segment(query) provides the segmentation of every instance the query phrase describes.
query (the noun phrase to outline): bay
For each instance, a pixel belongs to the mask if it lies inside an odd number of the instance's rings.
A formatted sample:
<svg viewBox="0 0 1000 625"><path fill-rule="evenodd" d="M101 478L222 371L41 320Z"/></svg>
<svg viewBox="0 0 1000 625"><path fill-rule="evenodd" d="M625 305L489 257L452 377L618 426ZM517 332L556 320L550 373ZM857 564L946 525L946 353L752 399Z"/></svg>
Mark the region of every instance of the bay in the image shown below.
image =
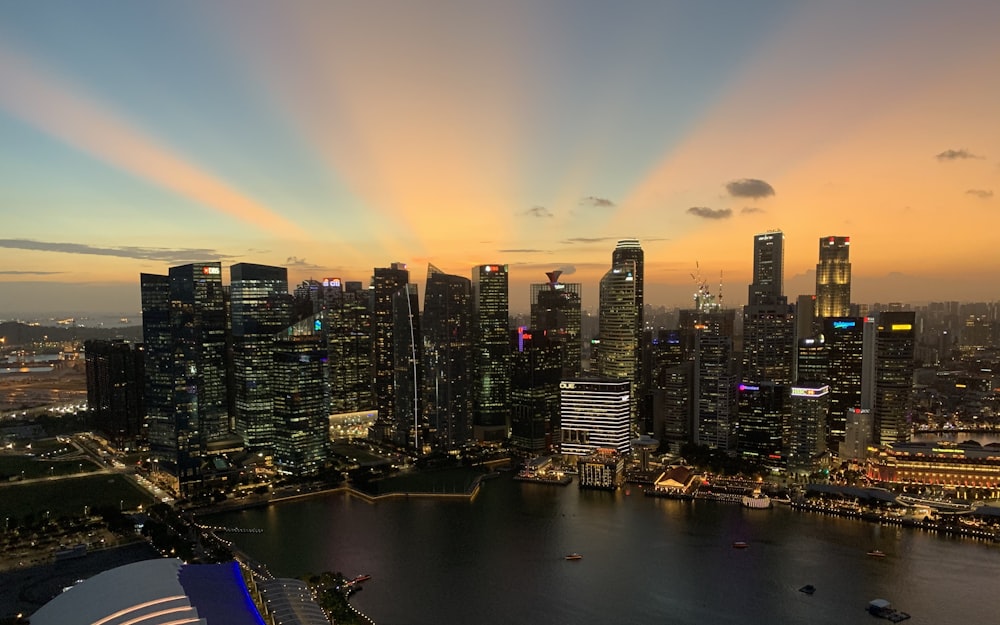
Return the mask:
<svg viewBox="0 0 1000 625"><path fill-rule="evenodd" d="M211 524L265 530L261 533L227 534L240 548L267 565L275 575L292 577L326 570L373 576L350 601L379 625L439 625L443 623L537 623L577 625L584 623L756 623L871 624L881 622L864 611L870 599L884 598L913 617L908 623L995 623L1000 613L1000 544L793 510L782 506L760 511L709 501L679 501L647 497L638 489L613 493L517 482L508 475L486 482L473 501L414 497L368 502L340 493L212 516ZM865 556L874 547L887 553L885 559ZM806 583L817 587L813 596L797 591ZM565 554L581 552L582 560L566 561ZM733 549L733 541L748 541L747 549Z"/></svg>

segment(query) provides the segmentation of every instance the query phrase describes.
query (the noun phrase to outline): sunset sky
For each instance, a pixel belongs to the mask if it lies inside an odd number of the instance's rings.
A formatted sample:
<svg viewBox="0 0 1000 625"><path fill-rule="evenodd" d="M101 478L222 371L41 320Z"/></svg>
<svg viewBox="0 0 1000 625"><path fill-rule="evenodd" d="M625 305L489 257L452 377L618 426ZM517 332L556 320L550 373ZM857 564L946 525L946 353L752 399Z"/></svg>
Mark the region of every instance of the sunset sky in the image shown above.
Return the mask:
<svg viewBox="0 0 1000 625"><path fill-rule="evenodd" d="M696 273L722 289L726 305L744 304L751 271L753 234L779 228L786 236L785 294L812 293L819 237L851 236L855 302L996 301L1000 293L1000 2L840 1L435 1L57 1L0 3L0 318L41 311L137 314L140 272L163 273L172 265L209 260L287 265L292 285L310 277L368 281L374 267L404 261L421 284L429 263L466 278L477 263L510 265L512 310L527 310L528 284L544 281L544 271L563 269L564 281L583 283L585 308L597 308L597 284L618 238L639 238L645 251L646 302L671 306L689 306Z"/></svg>

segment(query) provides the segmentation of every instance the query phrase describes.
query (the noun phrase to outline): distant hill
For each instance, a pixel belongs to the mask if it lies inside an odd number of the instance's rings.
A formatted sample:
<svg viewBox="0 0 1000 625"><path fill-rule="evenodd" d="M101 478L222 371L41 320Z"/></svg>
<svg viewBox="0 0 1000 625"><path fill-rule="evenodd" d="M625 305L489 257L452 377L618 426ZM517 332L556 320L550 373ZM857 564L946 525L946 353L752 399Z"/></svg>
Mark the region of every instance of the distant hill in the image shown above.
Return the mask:
<svg viewBox="0 0 1000 625"><path fill-rule="evenodd" d="M119 338L137 342L142 342L142 326L123 326L119 328L97 328L62 326L37 326L16 322L1 322L0 327L0 336L4 337L4 343L6 347L29 344L46 340L60 342L80 342L92 339L102 339L107 340Z"/></svg>

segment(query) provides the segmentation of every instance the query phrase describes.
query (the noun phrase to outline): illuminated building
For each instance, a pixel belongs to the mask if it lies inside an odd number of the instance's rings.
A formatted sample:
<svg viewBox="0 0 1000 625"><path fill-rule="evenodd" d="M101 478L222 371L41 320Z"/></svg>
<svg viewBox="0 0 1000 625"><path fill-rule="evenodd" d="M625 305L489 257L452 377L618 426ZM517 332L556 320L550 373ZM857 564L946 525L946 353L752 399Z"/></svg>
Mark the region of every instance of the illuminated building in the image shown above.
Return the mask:
<svg viewBox="0 0 1000 625"><path fill-rule="evenodd" d="M474 365L473 408L475 437L480 440L505 440L512 426L512 418L507 403L511 381L511 361L508 270L507 265L476 265L472 270L473 337L474 345Z"/></svg>
<svg viewBox="0 0 1000 625"><path fill-rule="evenodd" d="M850 315L851 286L851 265L849 261L850 237L837 236L819 238L819 261L816 267L816 302L815 313L817 317L846 317Z"/></svg>
<svg viewBox="0 0 1000 625"><path fill-rule="evenodd" d="M337 278L330 278L322 280L330 380L330 410L333 415L348 415L360 412L367 413L374 410L376 404L373 392L372 353L372 335L370 301L370 292L362 287L360 282L344 282Z"/></svg>
<svg viewBox="0 0 1000 625"><path fill-rule="evenodd" d="M617 490L624 482L624 458L617 450L609 448L599 448L578 459L577 464L580 488L586 488L608 490Z"/></svg>
<svg viewBox="0 0 1000 625"><path fill-rule="evenodd" d="M991 491L989 496L994 496L1000 486L1000 444L994 443L985 445L969 440L958 444L947 442L919 443L896 443L884 449L874 461L868 465L868 474L872 479L894 483L935 485L950 488L974 491L978 489Z"/></svg>
<svg viewBox="0 0 1000 625"><path fill-rule="evenodd" d="M431 431L431 440L424 441L440 448L454 448L473 440L473 360L471 282L468 278L444 273L433 265L429 265L425 290L424 309L421 324L423 343L424 414Z"/></svg>
<svg viewBox="0 0 1000 625"><path fill-rule="evenodd" d="M774 302L784 294L783 287L783 257L784 235L780 230L773 230L754 236L753 262L753 279L748 291L748 305L754 305L760 303Z"/></svg>
<svg viewBox="0 0 1000 625"><path fill-rule="evenodd" d="M202 459L211 441L225 438L229 433L226 379L226 315L221 278L221 265L217 262L172 266L167 277L141 274L144 338L147 349L147 365L146 407L151 454L178 478L180 493L187 495L200 487Z"/></svg>
<svg viewBox="0 0 1000 625"><path fill-rule="evenodd" d="M85 355L89 426L98 431L117 449L135 448L142 431L144 414L143 402L144 386L144 346L119 340L87 340L84 345Z"/></svg>
<svg viewBox="0 0 1000 625"><path fill-rule="evenodd" d="M394 374L393 379L394 405L392 437L396 444L409 446L420 451L423 442L420 436L422 428L421 419L422 408L421 385L423 374L421 321L418 306L418 292L416 284L409 283L394 292L391 299L393 324L391 345L393 353Z"/></svg>
<svg viewBox="0 0 1000 625"><path fill-rule="evenodd" d="M536 331L545 331L552 337L561 341L563 345L563 378L577 377L581 371L582 361L581 326L581 285L577 283L559 283L560 271L546 272L549 282L531 285L531 328Z"/></svg>
<svg viewBox="0 0 1000 625"><path fill-rule="evenodd" d="M298 476L317 474L329 458L329 402L326 340L321 316L313 316L305 319L286 329L274 343L271 373L274 421L274 462L280 472Z"/></svg>
<svg viewBox="0 0 1000 625"><path fill-rule="evenodd" d="M910 433L909 415L913 382L915 338L915 313L911 311L878 312L876 320L874 383L874 400L873 411L876 442L881 445L908 442Z"/></svg>
<svg viewBox="0 0 1000 625"><path fill-rule="evenodd" d="M639 327L640 319L637 315L636 302L636 285L634 261L626 260L622 264L613 266L603 277L600 282L599 325L599 337L600 345L596 361L596 371L599 376L613 379L628 380L632 386L632 403L633 435L638 431L636 396L639 373Z"/></svg>
<svg viewBox="0 0 1000 625"><path fill-rule="evenodd" d="M274 435L274 424L272 418L271 390L268 379L272 363L272 351L275 335L290 324L292 297L288 292L287 269L247 263L231 265L230 298L232 335L235 420L236 430L249 450L270 449Z"/></svg>
<svg viewBox="0 0 1000 625"><path fill-rule="evenodd" d="M823 327L823 337L827 348L828 372L825 381L830 385L830 408L827 427L827 445L832 450L836 450L845 439L846 423L849 414L862 407L862 392L864 376L863 348L864 344L864 317L827 317L822 319Z"/></svg>
<svg viewBox="0 0 1000 625"><path fill-rule="evenodd" d="M786 458L789 467L811 467L819 455L826 451L826 426L829 407L829 386L821 383L805 383L792 386L789 399L788 421L786 438L787 442Z"/></svg>
<svg viewBox="0 0 1000 625"><path fill-rule="evenodd" d="M624 239L618 241L612 255L612 268L621 266L628 267L631 263L635 293L634 306L635 358L636 359L635 374L631 376L633 381L633 400L635 416L638 420L638 429L644 432L648 430L651 417L646 396L648 391L647 376L642 376L643 364L643 339L645 327L644 320L644 252L638 239Z"/></svg>
<svg viewBox="0 0 1000 625"><path fill-rule="evenodd" d="M738 378L735 372L733 349L733 330L735 323L735 310L718 310L704 311L681 311L681 337L690 331L693 337L694 379L693 398L695 443L715 449L732 450L736 442L735 434L738 406L737 390ZM688 323L693 324L689 329Z"/></svg>
<svg viewBox="0 0 1000 625"><path fill-rule="evenodd" d="M578 378L560 381L560 423L561 433L560 452L569 455L586 455L599 448L610 448L624 454L631 451L630 420L630 381L592 378Z"/></svg>
<svg viewBox="0 0 1000 625"><path fill-rule="evenodd" d="M846 412L844 440L839 446L839 456L843 459L861 460L867 457L868 449L873 446L873 423L870 409L855 408Z"/></svg>
<svg viewBox="0 0 1000 625"><path fill-rule="evenodd" d="M741 456L762 465L778 467L784 464L783 442L784 428L789 418L786 402L787 386L767 381L756 384L739 384L739 418L737 447Z"/></svg>
<svg viewBox="0 0 1000 625"><path fill-rule="evenodd" d="M803 338L798 341L796 356L796 380L813 382L826 381L829 376L829 348L822 333L813 338Z"/></svg>
<svg viewBox="0 0 1000 625"><path fill-rule="evenodd" d="M794 381L792 374L795 348L795 314L783 292L783 249L784 237L782 231L770 231L754 236L753 280L748 289L749 299L743 313L743 381L754 384L764 381L769 381L779 384L789 384Z"/></svg>
<svg viewBox="0 0 1000 625"><path fill-rule="evenodd" d="M555 449L559 441L559 404L560 382L562 378L562 347L560 341L549 337L547 333L520 327L515 332L515 345L512 357L510 401L511 411L511 443L514 448L529 454L543 454Z"/></svg>
<svg viewBox="0 0 1000 625"><path fill-rule="evenodd" d="M387 268L375 268L372 280L372 331L373 385L375 398L379 415L373 430L374 437L381 440L392 440L395 434L396 398L396 369L394 343L394 295L406 286L409 280L409 273L404 263L393 263Z"/></svg>

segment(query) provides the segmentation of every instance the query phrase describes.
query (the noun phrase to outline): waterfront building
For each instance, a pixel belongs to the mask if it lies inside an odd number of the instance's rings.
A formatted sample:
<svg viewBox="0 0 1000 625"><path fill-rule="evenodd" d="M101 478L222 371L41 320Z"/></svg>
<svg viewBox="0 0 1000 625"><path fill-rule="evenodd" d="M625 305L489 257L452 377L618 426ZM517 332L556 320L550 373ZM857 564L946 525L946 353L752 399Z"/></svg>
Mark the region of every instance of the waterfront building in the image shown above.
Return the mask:
<svg viewBox="0 0 1000 625"><path fill-rule="evenodd" d="M329 357L330 409L332 415L353 415L357 413L373 413L376 406L372 382L373 378L371 310L371 293L358 281L343 281L337 277L322 280L325 317L325 330Z"/></svg>
<svg viewBox="0 0 1000 625"><path fill-rule="evenodd" d="M551 338L546 332L520 327L515 332L510 395L511 417L511 444L515 449L528 454L543 454L555 449L559 442L559 404L560 382L562 378L562 344L560 340Z"/></svg>
<svg viewBox="0 0 1000 625"><path fill-rule="evenodd" d="M144 391L144 361L145 349L143 345L119 340L89 340L84 343L88 408L88 426L99 432L119 451L137 447L143 429L144 411L143 403Z"/></svg>
<svg viewBox="0 0 1000 625"><path fill-rule="evenodd" d="M693 404L692 399L694 371L692 361L685 361L674 366L662 369L658 376L657 383L653 398L653 431L656 438L664 442L672 453L678 453L683 445L692 441Z"/></svg>
<svg viewBox="0 0 1000 625"><path fill-rule="evenodd" d="M704 445L714 449L729 451L735 449L738 402L738 378L736 374L733 350L735 310L715 308L698 311L681 311L681 333L683 338L688 333L693 339L693 357L694 387L692 391L694 418L693 431L695 444Z"/></svg>
<svg viewBox="0 0 1000 625"><path fill-rule="evenodd" d="M855 408L846 411L845 417L844 440L839 445L839 456L843 459L864 460L868 455L868 451L873 445L873 421L870 409Z"/></svg>
<svg viewBox="0 0 1000 625"><path fill-rule="evenodd" d="M786 454L788 466L792 467L808 469L815 465L816 460L826 449L826 426L829 407L829 385L814 382L797 384L791 387L789 402L789 417L786 438Z"/></svg>
<svg viewBox="0 0 1000 625"><path fill-rule="evenodd" d="M638 434L637 409L637 395L640 370L639 330L641 319L637 315L635 265L634 260L622 260L622 264L613 266L600 280L599 321L599 347L596 359L596 372L598 376L615 379L628 380L632 386L632 434Z"/></svg>
<svg viewBox="0 0 1000 625"><path fill-rule="evenodd" d="M512 417L507 402L511 381L511 351L510 338L508 266L501 264L477 265L472 268L472 298L473 316L472 327L474 347L473 413L474 431L476 440L494 441L507 439L512 426Z"/></svg>
<svg viewBox="0 0 1000 625"><path fill-rule="evenodd" d="M563 283L558 280L562 271L556 270L546 273L549 282L530 285L531 292L530 327L536 331L544 331L563 342L563 378L577 377L581 373L582 359L581 327L582 319L581 299L582 289L580 283Z"/></svg>
<svg viewBox="0 0 1000 625"><path fill-rule="evenodd" d="M328 361L322 316L316 315L305 319L289 327L277 337L273 350L271 374L274 421L274 462L279 472L296 476L316 475L329 459L329 420Z"/></svg>
<svg viewBox="0 0 1000 625"><path fill-rule="evenodd" d="M850 315L851 285L851 264L849 260L850 244L850 237L840 236L827 236L819 239L819 261L816 267L816 300L815 315L820 318L833 317L846 317Z"/></svg>
<svg viewBox="0 0 1000 625"><path fill-rule="evenodd" d="M606 490L617 490L624 482L624 457L617 450L608 448L599 448L577 459L578 479L579 487Z"/></svg>
<svg viewBox="0 0 1000 625"><path fill-rule="evenodd" d="M624 454L630 452L630 425L631 421L630 404L631 385L629 381L587 377L560 381L560 425L561 431L560 452L567 455L585 455L600 447L610 448Z"/></svg>
<svg viewBox="0 0 1000 625"><path fill-rule="evenodd" d="M874 382L874 403L873 407L875 434L875 440L881 445L908 442L910 426L909 422L913 382L915 339L915 313L911 311L878 312L876 319Z"/></svg>
<svg viewBox="0 0 1000 625"><path fill-rule="evenodd" d="M151 455L176 477L181 494L188 495L200 488L202 463L210 442L225 439L230 433L226 381L226 315L221 278L221 265L217 262L184 265L170 268L167 276L141 274L144 343L147 347L147 368L146 405Z"/></svg>
<svg viewBox="0 0 1000 625"><path fill-rule="evenodd" d="M430 263L428 270L421 327L423 344L424 417L430 431L429 439L424 442L438 448L449 449L455 448L473 440L473 375L474 367L471 289L471 282L468 278L446 274Z"/></svg>
<svg viewBox="0 0 1000 625"><path fill-rule="evenodd" d="M645 324L644 313L644 252L639 241L635 239L623 239L618 241L612 253L611 267L632 267L634 294L634 314L630 322L634 328L635 336L635 374L631 376L633 380L633 400L638 429L644 432L648 431L651 417L646 399L648 390L648 376L643 375L643 353Z"/></svg>
<svg viewBox="0 0 1000 625"><path fill-rule="evenodd" d="M405 287L409 281L409 273L404 263L393 263L387 268L375 268L371 285L372 303L371 322L372 331L373 387L378 413L378 417L372 433L375 438L381 440L394 440L396 436L396 368L394 342L395 319L394 314L394 297L397 292Z"/></svg>
<svg viewBox="0 0 1000 625"><path fill-rule="evenodd" d="M245 263L230 266L230 310L232 341L233 396L235 411L235 431L242 437L247 448L254 451L270 449L274 436L274 428L271 391L269 382L274 336L291 323L292 309L292 296L288 293L287 268Z"/></svg>
<svg viewBox="0 0 1000 625"><path fill-rule="evenodd" d="M739 416L737 445L740 456L764 466L779 467L784 466L785 455L784 444L784 432L790 418L787 399L789 388L785 385L767 381L756 384L743 383L739 385Z"/></svg>
<svg viewBox="0 0 1000 625"><path fill-rule="evenodd" d="M885 447L868 466L868 476L875 480L899 484L912 484L931 485L956 490L960 489L976 498L987 496L995 498L1000 487L1000 444L994 443L983 445L972 439L961 443L943 442L910 443L906 442L895 443Z"/></svg>

